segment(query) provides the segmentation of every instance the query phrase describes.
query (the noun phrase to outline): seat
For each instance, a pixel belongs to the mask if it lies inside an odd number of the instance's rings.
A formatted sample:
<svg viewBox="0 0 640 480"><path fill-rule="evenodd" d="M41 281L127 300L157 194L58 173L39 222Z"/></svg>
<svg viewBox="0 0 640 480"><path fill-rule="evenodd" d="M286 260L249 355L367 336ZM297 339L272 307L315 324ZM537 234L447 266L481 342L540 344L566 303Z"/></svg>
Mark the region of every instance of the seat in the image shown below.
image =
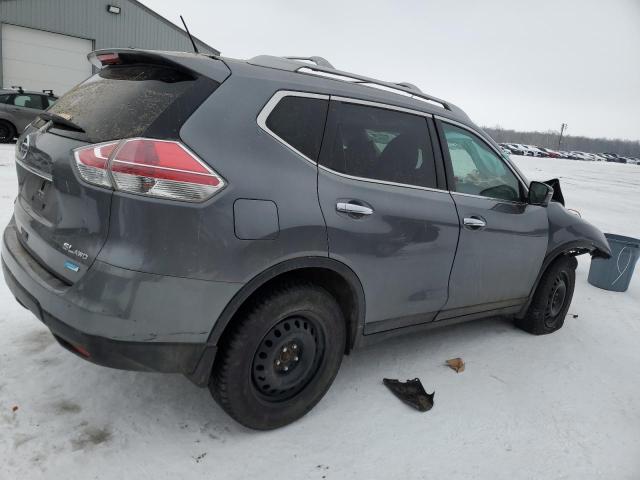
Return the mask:
<svg viewBox="0 0 640 480"><path fill-rule="evenodd" d="M345 163L349 174L360 177L370 177L372 169L378 155L375 147L365 131L361 128L349 127L345 126L342 130L342 136L344 144L344 153Z"/></svg>
<svg viewBox="0 0 640 480"><path fill-rule="evenodd" d="M409 134L401 134L394 138L385 148L379 158L377 170L379 179L401 183L424 185L421 179L424 175L424 171L418 163L419 157L419 151L424 149L423 141L417 135Z"/></svg>
<svg viewBox="0 0 640 480"><path fill-rule="evenodd" d="M29 99L25 101L24 107L29 108L36 109L40 109L41 107L42 106L31 97L29 97Z"/></svg>

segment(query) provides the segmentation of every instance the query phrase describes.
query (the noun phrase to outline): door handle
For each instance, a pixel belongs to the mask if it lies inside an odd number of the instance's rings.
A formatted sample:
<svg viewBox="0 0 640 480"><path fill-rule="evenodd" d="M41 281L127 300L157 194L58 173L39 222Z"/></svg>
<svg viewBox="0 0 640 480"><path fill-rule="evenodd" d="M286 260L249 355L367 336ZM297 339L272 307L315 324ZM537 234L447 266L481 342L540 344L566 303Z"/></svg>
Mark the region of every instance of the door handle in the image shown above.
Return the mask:
<svg viewBox="0 0 640 480"><path fill-rule="evenodd" d="M486 221L478 217L466 217L463 221L464 226L468 229L473 230L479 230L487 226Z"/></svg>
<svg viewBox="0 0 640 480"><path fill-rule="evenodd" d="M338 202L336 205L336 211L342 212L354 215L370 215L374 212L372 208L354 203L348 202Z"/></svg>

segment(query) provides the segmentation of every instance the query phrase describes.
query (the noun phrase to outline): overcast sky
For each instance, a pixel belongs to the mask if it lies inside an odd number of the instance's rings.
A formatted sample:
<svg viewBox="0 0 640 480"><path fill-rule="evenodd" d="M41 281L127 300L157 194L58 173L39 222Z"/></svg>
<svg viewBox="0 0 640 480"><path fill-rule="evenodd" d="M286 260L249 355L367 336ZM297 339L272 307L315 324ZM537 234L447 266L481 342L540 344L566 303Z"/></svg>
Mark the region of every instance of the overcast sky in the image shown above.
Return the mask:
<svg viewBox="0 0 640 480"><path fill-rule="evenodd" d="M532 130L558 130L562 122L569 123L568 134L640 140L640 0L421 0L326 0L311 2L287 0L187 0L142 0L145 4L176 23L183 13L193 34L230 57L247 58L260 54L289 55L318 55L327 58L337 68L391 81L408 81L417 85L424 91L460 105L479 125Z"/></svg>

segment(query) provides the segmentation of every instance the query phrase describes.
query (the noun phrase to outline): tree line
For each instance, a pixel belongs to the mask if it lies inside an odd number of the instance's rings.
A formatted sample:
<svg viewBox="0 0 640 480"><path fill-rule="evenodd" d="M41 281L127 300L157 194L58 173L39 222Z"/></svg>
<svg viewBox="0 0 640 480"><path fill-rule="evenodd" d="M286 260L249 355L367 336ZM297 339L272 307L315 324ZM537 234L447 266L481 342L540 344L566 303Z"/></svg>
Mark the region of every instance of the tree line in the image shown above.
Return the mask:
<svg viewBox="0 0 640 480"><path fill-rule="evenodd" d="M533 131L524 132L497 127L482 127L497 143L518 143L568 151L582 151L592 153L614 153L619 155L635 157L640 157L640 141L633 141L617 139L599 138L592 138L580 136L563 136L561 146L558 145L560 135L558 131L550 131L545 132Z"/></svg>

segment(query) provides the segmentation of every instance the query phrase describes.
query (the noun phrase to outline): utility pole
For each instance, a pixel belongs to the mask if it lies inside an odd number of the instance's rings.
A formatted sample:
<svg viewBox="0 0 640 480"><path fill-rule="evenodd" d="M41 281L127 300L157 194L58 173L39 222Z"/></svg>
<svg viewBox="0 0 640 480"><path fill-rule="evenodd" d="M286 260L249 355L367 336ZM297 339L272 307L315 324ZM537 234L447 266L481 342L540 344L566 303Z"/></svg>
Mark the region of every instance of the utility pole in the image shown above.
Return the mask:
<svg viewBox="0 0 640 480"><path fill-rule="evenodd" d="M561 148L561 145L564 132L567 128L569 126L565 123L562 123L561 126L560 134L558 144L558 150L562 149Z"/></svg>

